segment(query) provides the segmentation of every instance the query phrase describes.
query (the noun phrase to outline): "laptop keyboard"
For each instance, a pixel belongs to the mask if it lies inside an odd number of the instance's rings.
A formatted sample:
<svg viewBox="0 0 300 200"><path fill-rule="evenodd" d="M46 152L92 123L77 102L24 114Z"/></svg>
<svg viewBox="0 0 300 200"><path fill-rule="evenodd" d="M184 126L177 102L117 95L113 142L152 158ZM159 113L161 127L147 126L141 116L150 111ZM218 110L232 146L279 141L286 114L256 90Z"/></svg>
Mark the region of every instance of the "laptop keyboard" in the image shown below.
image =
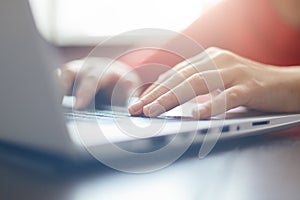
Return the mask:
<svg viewBox="0 0 300 200"><path fill-rule="evenodd" d="M126 118L148 118L150 117L142 116L131 116L129 113L120 111L108 110L95 110L91 111L87 110L74 110L66 108L64 113L66 117L66 118L86 119L94 119L113 118L119 118L117 119ZM179 121L186 120L191 121L196 119L190 118L192 117L174 116L166 116L162 115L151 119L164 120L181 120Z"/></svg>

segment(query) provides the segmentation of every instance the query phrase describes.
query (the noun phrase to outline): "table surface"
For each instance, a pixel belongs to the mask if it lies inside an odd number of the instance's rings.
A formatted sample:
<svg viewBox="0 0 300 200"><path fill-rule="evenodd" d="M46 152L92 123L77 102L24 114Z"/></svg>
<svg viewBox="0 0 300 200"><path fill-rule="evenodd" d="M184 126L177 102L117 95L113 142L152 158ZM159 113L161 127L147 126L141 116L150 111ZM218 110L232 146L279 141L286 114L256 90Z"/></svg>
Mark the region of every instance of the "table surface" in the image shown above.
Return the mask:
<svg viewBox="0 0 300 200"><path fill-rule="evenodd" d="M86 165L74 167L70 166L63 169L52 171L50 166L44 170L34 166L26 166L19 165L9 159L1 159L0 166L0 200L24 199L33 200L55 200L92 200L97 199L114 200L155 199L190 200L223 199L238 200L295 199L299 199L300 195L300 140L288 137L271 136L267 135L219 142L212 152L204 159L198 159L197 154L198 147L193 147L171 166L155 172L144 174L131 174L119 172L99 164ZM12 157L9 153L7 157Z"/></svg>

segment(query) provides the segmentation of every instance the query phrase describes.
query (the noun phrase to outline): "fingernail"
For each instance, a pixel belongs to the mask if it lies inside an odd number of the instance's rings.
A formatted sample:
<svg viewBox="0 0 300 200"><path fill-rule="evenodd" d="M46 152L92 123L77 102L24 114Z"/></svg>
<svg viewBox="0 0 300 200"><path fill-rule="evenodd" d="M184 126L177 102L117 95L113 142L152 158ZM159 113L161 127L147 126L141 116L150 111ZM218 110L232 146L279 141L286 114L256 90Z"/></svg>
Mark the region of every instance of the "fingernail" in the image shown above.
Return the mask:
<svg viewBox="0 0 300 200"><path fill-rule="evenodd" d="M197 108L193 109L192 114L194 118L198 119L202 118L201 119L208 117L206 115L206 108L203 106L198 106Z"/></svg>
<svg viewBox="0 0 300 200"><path fill-rule="evenodd" d="M129 106L128 110L130 114L135 115L140 114L142 113L143 105L142 101L138 100L140 101L138 101L130 106Z"/></svg>
<svg viewBox="0 0 300 200"><path fill-rule="evenodd" d="M192 116L197 119L200 119L200 114L198 110L194 109L192 112Z"/></svg>
<svg viewBox="0 0 300 200"><path fill-rule="evenodd" d="M161 105L155 102L154 103L148 104L148 105L144 107L143 111L146 116L150 117L154 117L158 116L166 111L164 107Z"/></svg>

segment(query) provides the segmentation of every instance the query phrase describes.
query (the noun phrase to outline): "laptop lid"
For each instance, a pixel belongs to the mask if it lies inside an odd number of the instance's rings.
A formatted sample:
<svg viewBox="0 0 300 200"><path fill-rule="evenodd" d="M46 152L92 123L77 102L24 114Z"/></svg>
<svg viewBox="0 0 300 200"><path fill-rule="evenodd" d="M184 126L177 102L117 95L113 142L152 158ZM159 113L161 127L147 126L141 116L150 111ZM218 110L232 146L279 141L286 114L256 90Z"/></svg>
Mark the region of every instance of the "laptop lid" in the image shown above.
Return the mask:
<svg viewBox="0 0 300 200"><path fill-rule="evenodd" d="M55 53L54 49L42 39L36 28L30 8L29 1L10 0L8 1L0 1L0 86L1 101L0 106L0 140L28 146L35 148L49 150L63 154L68 152L71 142L67 133L61 111L58 94L54 79L54 68L59 66L59 60Z"/></svg>

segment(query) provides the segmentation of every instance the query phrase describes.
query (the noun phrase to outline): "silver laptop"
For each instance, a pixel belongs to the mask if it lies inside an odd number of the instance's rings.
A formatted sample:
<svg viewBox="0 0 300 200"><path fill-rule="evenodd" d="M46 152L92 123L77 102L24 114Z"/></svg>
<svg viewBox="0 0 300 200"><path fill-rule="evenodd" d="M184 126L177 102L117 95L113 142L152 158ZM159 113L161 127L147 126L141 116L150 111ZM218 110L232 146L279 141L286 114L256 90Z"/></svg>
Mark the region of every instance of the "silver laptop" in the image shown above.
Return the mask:
<svg viewBox="0 0 300 200"><path fill-rule="evenodd" d="M202 144L200 151L203 157L212 149L217 140L245 136L255 135L283 129L300 124L300 114L275 114L253 113L243 111L242 116L239 111L231 111L230 118L223 120L216 118L200 121L185 117L176 116L175 111L168 116L163 116L156 118L132 117L127 113L127 109L111 107L107 110L82 111L66 110L62 108L56 83L52 75L55 67L60 65L58 57L54 48L42 39L35 26L28 1L18 0L0 1L0 95L0 141L5 142L75 160L95 158L118 169L124 168L128 169L133 164L150 162L160 159L167 159L165 163L170 163L180 157L192 143ZM128 158L130 162L121 162L111 162L121 158Z"/></svg>

